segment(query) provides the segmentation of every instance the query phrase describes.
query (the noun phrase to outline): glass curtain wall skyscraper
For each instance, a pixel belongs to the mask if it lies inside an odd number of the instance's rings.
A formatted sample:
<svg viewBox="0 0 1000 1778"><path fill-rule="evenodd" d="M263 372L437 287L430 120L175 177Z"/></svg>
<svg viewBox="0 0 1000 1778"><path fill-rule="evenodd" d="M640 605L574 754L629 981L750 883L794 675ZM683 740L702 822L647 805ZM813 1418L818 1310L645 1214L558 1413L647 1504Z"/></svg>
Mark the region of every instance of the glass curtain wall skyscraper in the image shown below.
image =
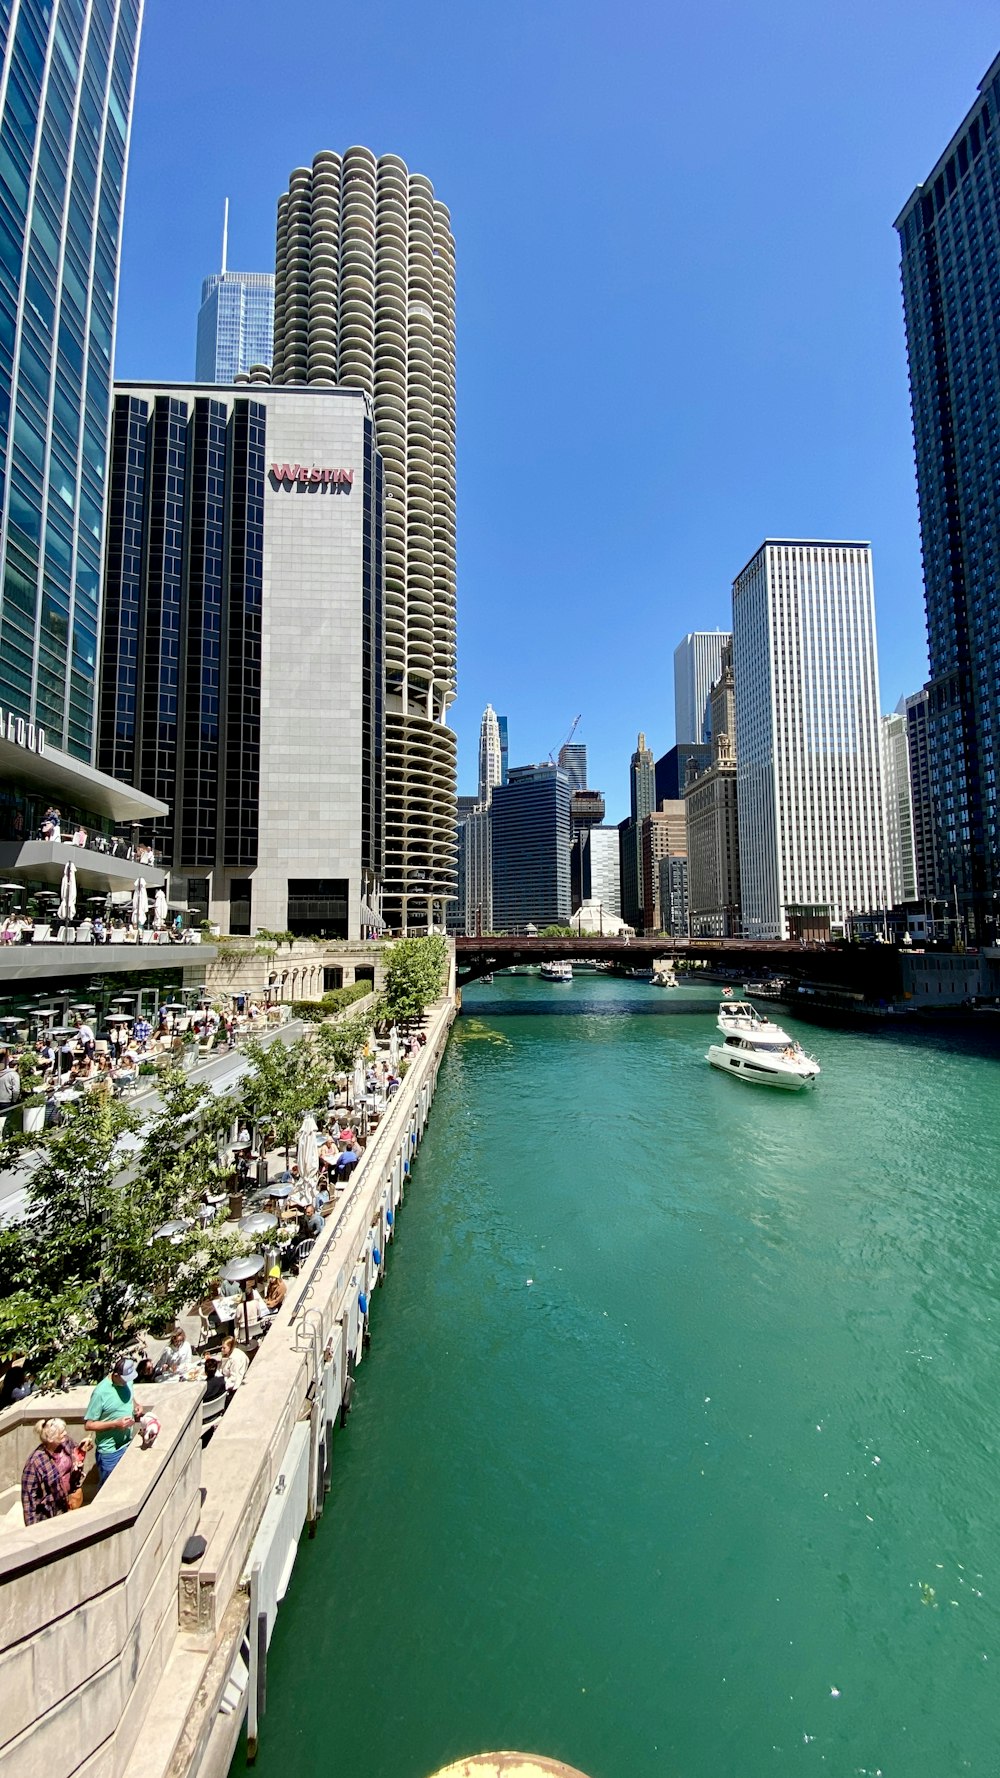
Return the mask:
<svg viewBox="0 0 1000 1778"><path fill-rule="evenodd" d="M410 172L400 158L353 146L342 155L325 151L294 172L278 206L273 371L274 383L325 383L363 389L371 396L386 478L385 559L386 613L386 818L385 915L390 927L416 930L444 922L445 903L456 895L456 743L446 718L456 691L455 407L455 249L448 212L425 176Z"/></svg>
<svg viewBox="0 0 1000 1778"><path fill-rule="evenodd" d="M980 84L979 96L925 182L917 187L894 224L899 234L925 587L930 671L927 712L939 893L962 903L977 936L991 936L996 923L995 895L1000 891L1000 800L997 782L1000 759L1000 280L996 266L1000 240L1000 56Z"/></svg>
<svg viewBox="0 0 1000 1778"><path fill-rule="evenodd" d="M106 472L118 273L128 145L143 5L140 0L4 0L0 5L0 581L0 703L44 729L51 742L88 763L93 758Z"/></svg>
<svg viewBox="0 0 1000 1778"><path fill-rule="evenodd" d="M195 377L199 383L231 384L236 377L256 366L270 366L273 347L274 278L272 274L223 271L208 276L203 282L201 306L198 314Z"/></svg>

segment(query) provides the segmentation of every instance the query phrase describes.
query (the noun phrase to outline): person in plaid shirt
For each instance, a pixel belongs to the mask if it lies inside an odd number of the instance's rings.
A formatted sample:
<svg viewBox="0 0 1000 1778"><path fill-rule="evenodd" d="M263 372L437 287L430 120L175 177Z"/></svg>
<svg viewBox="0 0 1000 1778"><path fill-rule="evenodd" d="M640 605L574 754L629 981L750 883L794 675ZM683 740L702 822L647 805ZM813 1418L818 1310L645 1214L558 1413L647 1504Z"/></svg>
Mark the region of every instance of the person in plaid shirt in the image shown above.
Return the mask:
<svg viewBox="0 0 1000 1778"><path fill-rule="evenodd" d="M151 1035L152 1027L147 1019L139 1017L133 1025L132 1038L134 1043L144 1049Z"/></svg>
<svg viewBox="0 0 1000 1778"><path fill-rule="evenodd" d="M65 1422L57 1418L49 1418L38 1423L39 1444L29 1457L22 1472L21 1495L24 1524L28 1525L47 1520L69 1510L69 1494L83 1463L83 1450L68 1436Z"/></svg>

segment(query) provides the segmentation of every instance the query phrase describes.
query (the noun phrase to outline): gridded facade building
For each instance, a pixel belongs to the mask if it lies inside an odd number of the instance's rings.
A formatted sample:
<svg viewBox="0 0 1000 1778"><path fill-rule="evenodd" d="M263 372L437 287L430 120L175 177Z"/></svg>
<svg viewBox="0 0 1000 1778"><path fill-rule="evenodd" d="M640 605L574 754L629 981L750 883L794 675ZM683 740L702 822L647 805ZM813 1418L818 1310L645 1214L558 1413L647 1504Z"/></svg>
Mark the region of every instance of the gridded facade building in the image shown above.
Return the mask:
<svg viewBox="0 0 1000 1778"><path fill-rule="evenodd" d="M386 476L386 913L390 926L404 928L443 923L445 903L456 894L456 748L446 717L456 689L455 426L455 252L448 211L435 197L431 182L391 154L377 159L367 148L351 147L343 156L325 151L293 174L278 206L273 381L278 384L319 383L362 389L371 397Z"/></svg>
<svg viewBox="0 0 1000 1778"><path fill-rule="evenodd" d="M876 637L870 547L865 543L767 540L733 584L733 646L743 934L754 939L790 937L790 909L828 909L831 924L843 926L849 913L885 908L888 885L883 819Z"/></svg>
<svg viewBox="0 0 1000 1778"><path fill-rule="evenodd" d="M121 385L115 394L100 724L101 767L172 807L157 840L188 900L233 934L269 929L356 939L378 924L383 842L383 486L370 403L360 392Z"/></svg>
<svg viewBox="0 0 1000 1778"><path fill-rule="evenodd" d="M570 872L570 791L568 777L554 765L539 765L511 769L508 783L494 789L491 807L492 827L493 915L495 930L511 934L523 932L527 925L568 924L571 911Z"/></svg>
<svg viewBox="0 0 1000 1778"><path fill-rule="evenodd" d="M896 712L905 715L909 750L910 791L913 822L916 886L916 895L921 900L939 897L934 809L931 781L928 717L929 699L927 690L902 698Z"/></svg>
<svg viewBox="0 0 1000 1778"><path fill-rule="evenodd" d="M916 901L917 891L913 812L910 785L909 746L906 718L897 713L882 717L881 725L883 782L885 805L885 825L889 875L889 898L891 906Z"/></svg>
<svg viewBox="0 0 1000 1778"><path fill-rule="evenodd" d="M1000 56L982 81L978 98L924 184L917 187L895 223L899 234L920 515L930 664L928 727L940 894L958 897L979 937L985 913L993 926L993 897L1000 889L1000 803L996 781L1000 760L1000 272Z"/></svg>
<svg viewBox="0 0 1000 1778"><path fill-rule="evenodd" d="M4 0L0 7L0 704L44 728L50 741L83 761L93 761L106 467L121 226L129 135L143 0Z"/></svg>
<svg viewBox="0 0 1000 1778"><path fill-rule="evenodd" d="M197 323L195 380L202 383L231 384L236 377L256 367L271 366L273 346L274 275L225 271L211 275L203 281L201 305Z"/></svg>
<svg viewBox="0 0 1000 1778"><path fill-rule="evenodd" d="M675 741L682 749L691 743L708 744L711 738L709 704L709 693L721 670L723 649L732 639L726 632L689 632L677 646L674 653Z"/></svg>
<svg viewBox="0 0 1000 1778"><path fill-rule="evenodd" d="M735 738L736 728L734 679L731 642L723 650L721 673L709 697L713 758L705 771L689 777L684 789L687 859L687 886L692 937L737 937L740 929L739 834Z"/></svg>

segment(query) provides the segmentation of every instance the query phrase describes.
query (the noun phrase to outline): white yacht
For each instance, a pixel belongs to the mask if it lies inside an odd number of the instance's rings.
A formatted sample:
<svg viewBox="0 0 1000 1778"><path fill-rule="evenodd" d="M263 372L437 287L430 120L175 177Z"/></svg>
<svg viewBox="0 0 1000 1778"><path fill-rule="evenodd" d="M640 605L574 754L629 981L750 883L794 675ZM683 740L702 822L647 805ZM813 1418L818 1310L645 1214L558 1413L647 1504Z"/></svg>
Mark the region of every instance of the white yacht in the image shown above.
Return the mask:
<svg viewBox="0 0 1000 1778"><path fill-rule="evenodd" d="M541 978L545 980L560 983L571 983L573 979L573 970L570 961L554 961L543 962L540 967Z"/></svg>
<svg viewBox="0 0 1000 1778"><path fill-rule="evenodd" d="M724 1035L721 1043L711 1045L706 1057L712 1066L735 1075L749 1083L772 1086L788 1090L800 1090L813 1082L821 1071L817 1062L805 1053L800 1044L779 1026L758 1014L754 1008L743 1002L724 1002L719 1011L718 1025Z"/></svg>
<svg viewBox="0 0 1000 1778"><path fill-rule="evenodd" d="M718 1028L724 1032L737 1032L746 1034L774 1029L767 1015L761 1013L748 1001L739 1001L732 999L724 999L719 1006L718 1015Z"/></svg>

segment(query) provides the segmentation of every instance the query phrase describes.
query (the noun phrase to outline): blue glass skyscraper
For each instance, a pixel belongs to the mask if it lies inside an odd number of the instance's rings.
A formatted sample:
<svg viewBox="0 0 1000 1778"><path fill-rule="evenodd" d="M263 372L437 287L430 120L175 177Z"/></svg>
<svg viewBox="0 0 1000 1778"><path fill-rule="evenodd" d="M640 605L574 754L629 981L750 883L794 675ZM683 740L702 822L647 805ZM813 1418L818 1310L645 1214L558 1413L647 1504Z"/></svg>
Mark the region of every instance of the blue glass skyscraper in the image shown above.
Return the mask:
<svg viewBox="0 0 1000 1778"><path fill-rule="evenodd" d="M128 142L144 0L0 0L0 619L0 704L44 728L52 743L89 762L93 753L106 471L118 270Z"/></svg>
<svg viewBox="0 0 1000 1778"><path fill-rule="evenodd" d="M231 384L236 376L256 365L271 365L273 346L274 274L221 271L205 279L202 288L202 302L198 317L195 378L198 382Z"/></svg>
<svg viewBox="0 0 1000 1778"><path fill-rule="evenodd" d="M1000 277L1000 56L980 84L979 96L924 184L917 187L898 218L922 544L929 650L927 726L937 859L937 894L963 904L978 938L991 937L996 927L1000 873Z"/></svg>

